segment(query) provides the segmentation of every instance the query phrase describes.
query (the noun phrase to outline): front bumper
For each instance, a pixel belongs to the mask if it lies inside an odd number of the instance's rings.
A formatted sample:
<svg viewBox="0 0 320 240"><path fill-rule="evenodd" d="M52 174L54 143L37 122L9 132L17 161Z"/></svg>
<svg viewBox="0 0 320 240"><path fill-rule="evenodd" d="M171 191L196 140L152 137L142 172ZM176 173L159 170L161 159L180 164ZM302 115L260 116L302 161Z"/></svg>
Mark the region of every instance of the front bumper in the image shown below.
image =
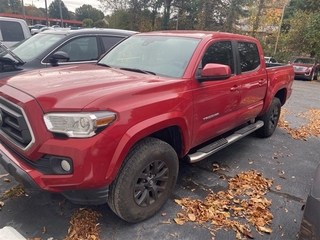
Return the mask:
<svg viewBox="0 0 320 240"><path fill-rule="evenodd" d="M40 189L40 188L28 174L24 171L7 156L8 155L12 157L11 154L6 151L1 144L0 149L0 163L8 173L14 177L16 181L20 183L24 188L29 189Z"/></svg>
<svg viewBox="0 0 320 240"><path fill-rule="evenodd" d="M61 156L69 157L73 162L74 169L72 174L52 174L44 173L43 169L38 168L36 164L30 164L31 161L27 162L26 159L13 151L4 144L0 142L0 163L5 169L11 175L27 190L43 190L60 193L73 203L82 204L102 204L107 202L109 189L108 185L113 180L105 177L108 169L110 161L107 156L112 156L113 147L117 144L108 138L103 134L99 134L95 137L81 140L77 139L60 140L58 139L51 139L44 143L38 153L47 154L57 154ZM107 141L109 147L105 148Z"/></svg>

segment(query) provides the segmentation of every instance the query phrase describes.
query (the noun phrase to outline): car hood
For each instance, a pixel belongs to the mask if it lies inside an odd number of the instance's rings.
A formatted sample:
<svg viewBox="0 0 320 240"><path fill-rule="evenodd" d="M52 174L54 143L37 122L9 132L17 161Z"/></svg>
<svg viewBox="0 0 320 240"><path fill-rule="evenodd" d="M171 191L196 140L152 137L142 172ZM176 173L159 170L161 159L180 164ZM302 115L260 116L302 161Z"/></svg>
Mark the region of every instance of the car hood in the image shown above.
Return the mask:
<svg viewBox="0 0 320 240"><path fill-rule="evenodd" d="M112 99L119 98L126 98L126 93L132 95L140 91L146 90L156 83L160 84L169 79L167 78L151 75L138 73L89 64L83 64L64 67L58 67L47 69L29 71L25 73L16 75L10 78L5 79L3 83L20 90L37 99L44 112L61 111L77 111L81 110L94 101L103 97Z"/></svg>

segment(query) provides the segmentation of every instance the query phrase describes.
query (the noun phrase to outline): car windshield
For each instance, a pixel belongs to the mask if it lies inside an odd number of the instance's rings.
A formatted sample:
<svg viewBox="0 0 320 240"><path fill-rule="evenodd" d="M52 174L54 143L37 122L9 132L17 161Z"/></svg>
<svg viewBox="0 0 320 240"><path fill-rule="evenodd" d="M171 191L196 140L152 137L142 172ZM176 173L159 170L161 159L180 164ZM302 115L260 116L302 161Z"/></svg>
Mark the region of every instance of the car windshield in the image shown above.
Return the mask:
<svg viewBox="0 0 320 240"><path fill-rule="evenodd" d="M181 78L189 62L194 51L200 40L199 39L183 37L161 36L146 36L133 36L122 42L105 55L97 64L106 65L111 67L143 72L141 71L152 73L156 75L172 77L177 78Z"/></svg>
<svg viewBox="0 0 320 240"><path fill-rule="evenodd" d="M19 57L25 62L29 61L35 58L40 54L47 50L47 49L51 48L51 46L57 43L60 39L64 38L64 35L52 34L37 34L26 40L22 41L15 45L11 48L12 52L16 54ZM9 57L11 58L8 53L5 57Z"/></svg>
<svg viewBox="0 0 320 240"><path fill-rule="evenodd" d="M293 60L293 63L297 63L308 64L314 64L315 62L315 60L311 58L312 59L308 58L297 58Z"/></svg>

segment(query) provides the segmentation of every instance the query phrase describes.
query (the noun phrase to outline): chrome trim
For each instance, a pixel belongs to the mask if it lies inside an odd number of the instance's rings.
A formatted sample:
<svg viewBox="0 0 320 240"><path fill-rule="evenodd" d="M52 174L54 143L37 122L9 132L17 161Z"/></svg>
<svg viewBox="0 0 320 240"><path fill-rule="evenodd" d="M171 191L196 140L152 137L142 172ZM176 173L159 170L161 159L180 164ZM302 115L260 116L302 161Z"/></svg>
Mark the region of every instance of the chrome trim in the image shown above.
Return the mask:
<svg viewBox="0 0 320 240"><path fill-rule="evenodd" d="M15 104L0 96L0 100L1 99L8 103L8 104L13 106L19 109L21 112L25 120L30 132L31 138L31 140L29 144L25 147L23 148L19 143L18 145L16 140L12 139L12 137L8 135L0 129L0 131L1 135L7 138L10 142L24 151L26 151L35 143L35 139L33 131L26 114L23 109L19 106Z"/></svg>

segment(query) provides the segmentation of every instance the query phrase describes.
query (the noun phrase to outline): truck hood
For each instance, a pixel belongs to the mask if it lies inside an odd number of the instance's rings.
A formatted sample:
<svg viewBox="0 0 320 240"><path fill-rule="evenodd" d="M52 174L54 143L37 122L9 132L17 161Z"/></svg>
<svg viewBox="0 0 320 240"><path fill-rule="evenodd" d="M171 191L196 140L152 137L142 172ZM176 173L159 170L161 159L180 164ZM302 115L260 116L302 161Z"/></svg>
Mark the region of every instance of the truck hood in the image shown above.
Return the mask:
<svg viewBox="0 0 320 240"><path fill-rule="evenodd" d="M10 78L4 79L4 83L21 91L37 99L44 112L61 111L78 111L84 108L89 104L102 97L108 97L111 99L112 95L119 97L126 98L126 93L142 90L151 87L149 83L158 83L163 82L167 78L151 75L127 71L101 66L89 64L82 64L65 67L58 67L31 71L21 74L16 75Z"/></svg>

